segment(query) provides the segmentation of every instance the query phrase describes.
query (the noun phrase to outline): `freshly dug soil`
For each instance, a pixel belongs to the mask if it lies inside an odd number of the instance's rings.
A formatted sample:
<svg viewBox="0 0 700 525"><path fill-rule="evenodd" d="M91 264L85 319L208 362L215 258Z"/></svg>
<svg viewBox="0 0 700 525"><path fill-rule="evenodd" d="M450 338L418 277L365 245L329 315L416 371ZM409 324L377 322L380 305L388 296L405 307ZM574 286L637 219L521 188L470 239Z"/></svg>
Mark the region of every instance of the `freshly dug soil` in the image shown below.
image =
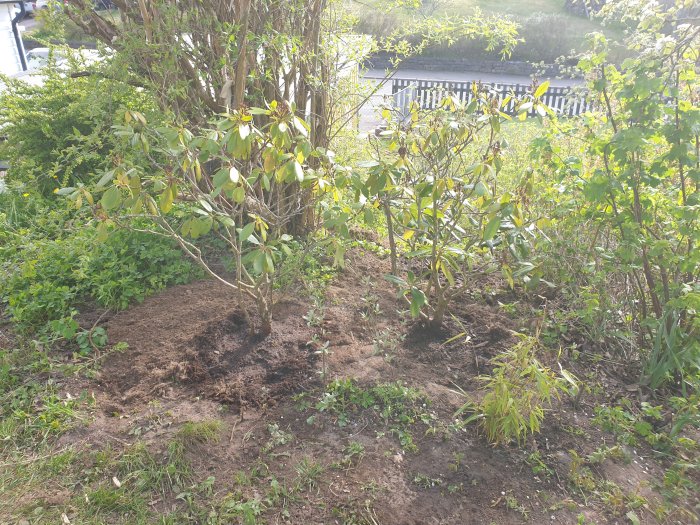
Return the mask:
<svg viewBox="0 0 700 525"><path fill-rule="evenodd" d="M127 311L117 314L107 324L110 343L127 342L128 350L108 358L100 374L102 388L124 409L156 396L172 399L184 396L202 396L222 402L237 408L270 406L279 398L299 388L314 377L315 350L308 345L311 335L303 317L308 308L300 302L293 301L279 302L275 308L275 331L270 337L262 338L251 333L231 291L216 281L204 281L172 288Z"/></svg>
<svg viewBox="0 0 700 525"><path fill-rule="evenodd" d="M347 265L327 288L322 318L316 326L308 326L304 317L312 307L306 299L279 299L274 314L273 334L265 338L251 336L234 294L218 282L204 281L171 288L110 319L106 325L111 343L128 342L129 349L107 356L96 381L68 381L63 387L74 395L82 389L93 391L98 407L91 423L63 435L58 445L79 443L127 447L140 440L153 450L163 450L186 422L221 421L221 439L188 445L187 458L198 480L216 479L214 494L242 492L250 499L266 494L273 479L292 488L311 464L319 466L315 480L305 482L297 500L289 501L284 518L277 507L267 511L264 523L327 524L437 525L551 523L624 523L624 512L571 489L569 478L574 453L582 457L615 442L615 437L591 424L592 408L604 400L585 397L577 407L564 400L549 407L541 431L521 447L492 447L474 425L447 431L461 405L482 395L477 375L489 373L489 359L517 342L514 331L526 331L538 314L536 304L520 316L507 315L499 305L468 294L454 303L452 316L441 330L431 330L406 316L393 288L383 278L390 268L387 260L355 250L347 255ZM399 381L425 393L438 422L433 429L419 422L411 427L417 451L403 451L395 434L368 410L339 425L336 415L314 409L322 393L322 384L336 378L352 378L362 386ZM649 450L639 447L628 465L609 460L595 469L596 477L616 482L627 494L643 494L652 509L660 497L650 487L663 476L662 465L653 460ZM365 452L350 464L339 464L349 444L362 444ZM169 494L154 504L154 511L165 513L183 505ZM254 486L236 484L241 472L260 474ZM329 341L329 355L320 363L315 346ZM546 473L533 470L533 455L548 464ZM643 523L656 523L651 511L637 509ZM583 376L574 361L562 365ZM303 400L291 395L304 392Z"/></svg>

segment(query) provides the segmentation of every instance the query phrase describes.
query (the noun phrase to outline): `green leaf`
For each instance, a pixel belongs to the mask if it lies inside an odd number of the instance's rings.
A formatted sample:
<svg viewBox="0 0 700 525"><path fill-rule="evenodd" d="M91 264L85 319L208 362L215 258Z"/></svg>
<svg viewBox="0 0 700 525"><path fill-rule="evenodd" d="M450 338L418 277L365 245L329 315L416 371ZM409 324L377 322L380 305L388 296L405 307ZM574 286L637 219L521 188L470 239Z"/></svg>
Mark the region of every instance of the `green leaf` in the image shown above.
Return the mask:
<svg viewBox="0 0 700 525"><path fill-rule="evenodd" d="M214 210L209 202L202 198L201 197L198 201L207 214L212 212Z"/></svg>
<svg viewBox="0 0 700 525"><path fill-rule="evenodd" d="M105 186L108 183L114 178L114 170L109 170L111 171L108 171L101 177L96 186L96 189L100 189Z"/></svg>
<svg viewBox="0 0 700 525"><path fill-rule="evenodd" d="M97 229L97 234L96 239L98 242L102 242L106 241L109 235L109 229L108 225L104 220L98 224Z"/></svg>
<svg viewBox="0 0 700 525"><path fill-rule="evenodd" d="M497 216L492 218L486 226L484 230L483 239L485 241L491 240L497 233L501 223L501 218Z"/></svg>
<svg viewBox="0 0 700 525"><path fill-rule="evenodd" d="M239 232L239 239L242 241L246 241L251 236L253 232L255 227L255 223L251 222L243 227Z"/></svg>
<svg viewBox="0 0 700 525"><path fill-rule="evenodd" d="M217 219L220 223L229 228L231 228L235 227L235 221L230 217L225 215L223 216L218 216Z"/></svg>
<svg viewBox="0 0 700 525"><path fill-rule="evenodd" d="M627 512L626 516L630 521L632 525L641 525L641 523L640 519L637 514L633 511L628 511L630 512Z"/></svg>
<svg viewBox="0 0 700 525"><path fill-rule="evenodd" d="M490 193L487 187L483 182L479 181L474 188L474 191L477 196L482 197L480 196L490 195Z"/></svg>
<svg viewBox="0 0 700 525"><path fill-rule="evenodd" d="M253 267L255 274L259 274L263 273L263 267L265 258L265 254L261 249L254 258L253 261Z"/></svg>
<svg viewBox="0 0 700 525"><path fill-rule="evenodd" d="M229 171L223 168L216 172L213 178L213 182L216 189L220 188L226 184L229 180Z"/></svg>
<svg viewBox="0 0 700 525"><path fill-rule="evenodd" d="M115 186L111 186L102 196L100 202L103 208L108 211L112 210L116 208L121 204L122 198L120 190Z"/></svg>
<svg viewBox="0 0 700 525"><path fill-rule="evenodd" d="M195 239L210 232L214 220L210 217L197 217L199 218L192 219L190 224L189 231L190 236Z"/></svg>
<svg viewBox="0 0 700 525"><path fill-rule="evenodd" d="M388 274L384 276L386 280L402 288L407 288L408 284L405 280L397 276L389 274Z"/></svg>
<svg viewBox="0 0 700 525"><path fill-rule="evenodd" d="M346 248L342 242L336 242L335 245L334 255L333 266L339 268L345 268L345 256Z"/></svg>
<svg viewBox="0 0 700 525"><path fill-rule="evenodd" d="M245 191L243 187L239 186L234 189L233 194L233 199L237 204L241 204L245 199Z"/></svg>
<svg viewBox="0 0 700 525"><path fill-rule="evenodd" d="M411 288L411 299L410 310L412 317L417 318L420 314L421 308L425 305L427 301L424 293L420 290L416 288Z"/></svg>
<svg viewBox="0 0 700 525"><path fill-rule="evenodd" d="M270 273L274 272L274 264L273 259L270 253L265 253L264 269L266 273Z"/></svg>

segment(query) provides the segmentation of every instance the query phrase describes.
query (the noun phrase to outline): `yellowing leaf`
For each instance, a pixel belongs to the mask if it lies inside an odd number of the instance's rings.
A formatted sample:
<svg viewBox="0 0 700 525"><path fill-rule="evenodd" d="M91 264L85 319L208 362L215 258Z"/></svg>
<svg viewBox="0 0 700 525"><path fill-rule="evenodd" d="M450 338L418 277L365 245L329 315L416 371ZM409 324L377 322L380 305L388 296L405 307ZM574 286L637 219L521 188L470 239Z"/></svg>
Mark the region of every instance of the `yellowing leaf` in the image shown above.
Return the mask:
<svg viewBox="0 0 700 525"><path fill-rule="evenodd" d="M173 192L171 187L167 187L160 196L159 205L160 208L163 213L167 213L171 210L174 201Z"/></svg>
<svg viewBox="0 0 700 525"><path fill-rule="evenodd" d="M546 81L541 84L538 87L534 94L534 98L538 98L545 94L545 93L549 87L550 83L550 81Z"/></svg>
<svg viewBox="0 0 700 525"><path fill-rule="evenodd" d="M263 165L264 169L267 173L274 171L276 164L276 157L275 153L271 150L267 150L266 154L264 156L264 161Z"/></svg>

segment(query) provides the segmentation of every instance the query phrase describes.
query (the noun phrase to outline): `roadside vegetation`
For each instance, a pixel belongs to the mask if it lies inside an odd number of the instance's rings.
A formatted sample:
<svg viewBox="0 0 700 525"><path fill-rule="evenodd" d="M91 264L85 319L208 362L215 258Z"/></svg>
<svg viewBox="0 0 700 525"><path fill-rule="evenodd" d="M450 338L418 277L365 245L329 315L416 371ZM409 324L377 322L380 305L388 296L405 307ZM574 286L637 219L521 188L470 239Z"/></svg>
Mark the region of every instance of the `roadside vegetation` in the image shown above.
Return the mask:
<svg viewBox="0 0 700 525"><path fill-rule="evenodd" d="M622 43L624 26L617 21L605 18L592 10L590 18L566 9L563 0L540 0L535 2L478 0L425 0L416 8L413 2L383 2L379 1L359 2L348 0L346 5L356 18L358 31L378 37L397 31L418 38L425 32L422 26L426 20L469 17L479 12L489 16L497 16L517 24L519 37L523 44L516 47L508 58L514 60L550 64L561 62L573 64L574 60L562 61L562 57L583 52L586 47L586 34L594 32L603 32L615 45L613 58L617 60L624 54L618 44ZM503 59L498 53L486 47L484 41L472 39L458 39L449 42L430 44L421 54L432 57L497 61ZM373 6L374 10L366 8L367 4Z"/></svg>
<svg viewBox="0 0 700 525"><path fill-rule="evenodd" d="M665 8L642 2L610 2L599 15L625 32L625 62L618 64L616 44L601 32L587 36L575 60L595 109L577 117L560 116L545 105L548 83L534 83L528 95L501 103L487 86L476 86L469 104L442 92L438 109L382 107L382 128L358 134L352 117L366 87L347 74L347 64L380 49L399 60L460 38L500 55L541 54L486 2L482 12L458 11L465 23L434 19L425 35L380 32L372 42L351 37L358 22L341 1L233 2L230 8L173 3L123 5L118 25L78 0L56 16L90 34L105 50L101 61L46 68L41 87L0 78L0 156L11 164L0 193L0 523L126 524L323 523L361 524L444 523L697 523L700 518L700 131L697 73L700 44L697 7L688 2ZM464 6L397 2L394 12L417 17ZM514 17L530 13L512 6Z"/></svg>

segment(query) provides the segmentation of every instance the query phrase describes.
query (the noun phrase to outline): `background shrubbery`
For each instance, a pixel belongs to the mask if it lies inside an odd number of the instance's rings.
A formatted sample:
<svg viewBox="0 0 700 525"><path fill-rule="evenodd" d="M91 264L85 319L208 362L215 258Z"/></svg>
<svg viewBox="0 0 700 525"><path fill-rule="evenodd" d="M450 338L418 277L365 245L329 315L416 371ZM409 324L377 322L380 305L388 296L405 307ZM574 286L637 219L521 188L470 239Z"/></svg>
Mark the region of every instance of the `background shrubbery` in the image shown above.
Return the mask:
<svg viewBox="0 0 700 525"><path fill-rule="evenodd" d="M4 140L0 144L0 156L11 164L5 193L0 195L0 299L17 327L26 332L42 331L51 321L72 316L81 305L92 305L120 309L167 285L186 282L198 272L170 240L126 229L99 239L91 210L71 210L64 199L54 193L59 187L92 183L118 158L128 154L110 128L130 109L151 113L153 106L146 95L129 86L94 77L74 79L50 73L44 85L37 87L11 81L0 99L0 126Z"/></svg>
<svg viewBox="0 0 700 525"><path fill-rule="evenodd" d="M421 28L415 32L410 29L415 22L451 16L461 17L470 15L480 8L486 16L493 14L504 20L509 20L517 24L519 37L523 43L514 49L508 60L552 64L557 63L560 57L585 51L585 34L595 31L604 31L612 41L622 42L622 25L608 19L603 27L600 20L576 16L566 11L562 2L543 0L535 2L502 1L496 6L487 1L471 0L423 2L423 7L417 11L411 8L398 8L394 5L389 6L375 2L375 9L357 9L354 13L356 20L356 31L381 39L395 31L400 32L413 42L418 42L426 36ZM430 45L422 52L424 56L447 58L460 58L476 60L499 60L503 58L498 50L487 50L487 42L482 38L459 38L453 41ZM614 60L618 60L623 56L621 49L615 49Z"/></svg>
<svg viewBox="0 0 700 525"><path fill-rule="evenodd" d="M124 308L134 301L140 301L148 294L169 285L187 282L196 273L191 264L169 240L142 233L125 230L115 232L102 242L97 242L95 228L85 225L79 229L56 236L36 237L28 242L25 230L19 230L16 237L23 240L20 246L13 244L0 250L0 257L4 262L0 271L3 277L0 287L0 293L7 302L7 310L18 327L28 330L41 328L51 321L68 316L80 305L95 302L101 306L118 309Z"/></svg>
<svg viewBox="0 0 700 525"><path fill-rule="evenodd" d="M0 102L0 130L5 140L0 143L0 157L11 164L11 182L25 184L31 191L48 197L55 189L87 182L98 173L108 168L116 156L121 156L118 138L111 133L111 126L122 120L125 110L137 108L150 116L154 107L147 95L130 86L98 77L91 77L71 79L57 73L49 73L43 86L32 86L20 81L8 81Z"/></svg>
<svg viewBox="0 0 700 525"><path fill-rule="evenodd" d="M581 46L581 33L572 30L572 22L570 17L554 13L535 12L528 16L518 20L519 26L518 35L526 43L515 48L508 60L553 63L561 56L569 54L573 50L578 50ZM486 43L483 39L460 39L449 44L434 45L427 47L423 54L424 56L481 60L501 60L500 53L485 51ZM358 18L357 31L379 37L384 36L404 26L404 21L394 13L373 14ZM421 36L416 35L412 40L419 41Z"/></svg>

